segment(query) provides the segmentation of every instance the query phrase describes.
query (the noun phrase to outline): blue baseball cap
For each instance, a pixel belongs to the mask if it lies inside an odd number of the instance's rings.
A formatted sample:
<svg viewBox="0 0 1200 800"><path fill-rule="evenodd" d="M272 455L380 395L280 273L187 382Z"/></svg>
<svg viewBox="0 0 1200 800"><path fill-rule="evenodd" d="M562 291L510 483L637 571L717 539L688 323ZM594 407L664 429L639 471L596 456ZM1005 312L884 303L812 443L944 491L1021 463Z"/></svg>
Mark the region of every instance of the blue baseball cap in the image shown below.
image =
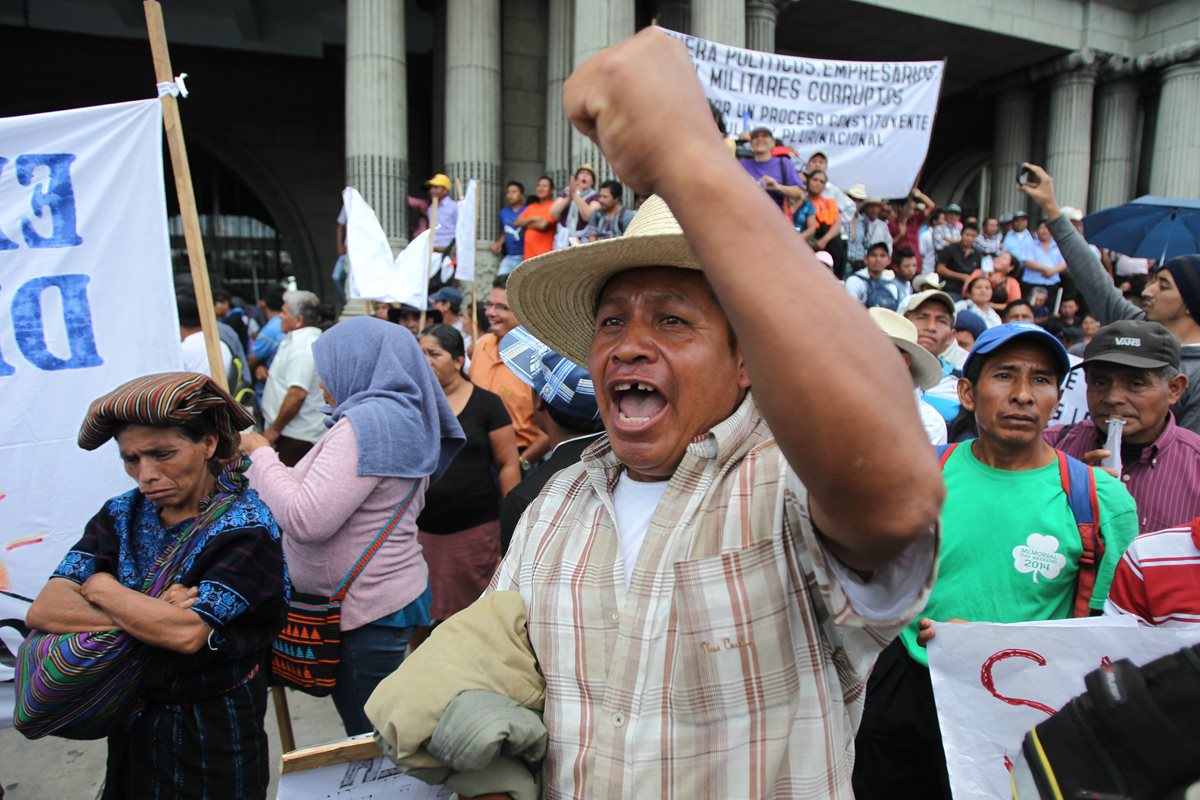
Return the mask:
<svg viewBox="0 0 1200 800"><path fill-rule="evenodd" d="M592 378L589 371L567 359L536 338L525 327L517 327L503 337L500 343L500 355L503 362L515 375L532 388L548 405L569 416L585 420L594 420L600 417Z"/></svg>
<svg viewBox="0 0 1200 800"><path fill-rule="evenodd" d="M461 292L453 287L449 286L443 286L428 297L430 304L437 301L444 301L450 303L451 306L458 307L462 305L464 298Z"/></svg>
<svg viewBox="0 0 1200 800"><path fill-rule="evenodd" d="M1029 339L1043 346L1052 353L1059 365L1061 372L1060 381L1066 378L1071 369L1071 363L1066 349L1057 337L1038 325L1028 322L1011 322L990 328L977 338L963 365L962 373L969 376L972 363L977 357L989 354L1015 340L1023 338Z"/></svg>

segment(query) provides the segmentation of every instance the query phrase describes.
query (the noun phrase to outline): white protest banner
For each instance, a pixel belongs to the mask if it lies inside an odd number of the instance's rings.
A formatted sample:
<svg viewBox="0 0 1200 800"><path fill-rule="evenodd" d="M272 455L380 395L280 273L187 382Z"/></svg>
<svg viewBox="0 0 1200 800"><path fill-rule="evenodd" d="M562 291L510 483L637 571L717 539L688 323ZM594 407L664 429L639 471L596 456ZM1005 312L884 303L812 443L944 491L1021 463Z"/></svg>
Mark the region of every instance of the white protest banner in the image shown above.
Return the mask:
<svg viewBox="0 0 1200 800"><path fill-rule="evenodd" d="M343 193L343 201L347 214L346 236L347 254L350 265L350 296L357 299L367 299L387 302L406 303L414 307L423 307L427 285L426 276L428 265L428 230L410 242L402 252L393 258L390 244L375 212L355 188L347 187Z"/></svg>
<svg viewBox="0 0 1200 800"><path fill-rule="evenodd" d="M1132 619L1103 617L1047 623L1012 625L974 623L937 625L937 635L929 644L929 665L954 800L998 800L1012 797L1007 762L1017 757L1024 734L1084 690L1084 676L1109 660L1128 659L1139 666L1200 641L1200 628L1159 628L1115 626L1112 619L1129 625Z"/></svg>
<svg viewBox="0 0 1200 800"><path fill-rule="evenodd" d="M455 274L458 279L469 281L475 281L476 233L476 204L477 180L470 179L464 196L458 203L457 210L455 240L456 244L455 248L457 265Z"/></svg>
<svg viewBox="0 0 1200 800"><path fill-rule="evenodd" d="M1083 359L1074 355L1068 355L1072 367L1062 386L1063 390L1060 400L1055 412L1050 419L1048 425L1068 425L1090 419L1090 415L1087 404L1086 383L1082 369L1077 369L1078 365L1082 363Z"/></svg>
<svg viewBox="0 0 1200 800"><path fill-rule="evenodd" d="M663 31L685 42L705 93L723 115L727 131L734 134L754 125L768 125L785 145L794 148L803 160L818 150L827 154L830 179L841 188L862 182L873 196L896 198L907 197L920 171L928 150L944 72L945 62L863 62L822 60L746 50L671 31Z"/></svg>
<svg viewBox="0 0 1200 800"><path fill-rule="evenodd" d="M160 101L150 100L0 119L0 385L5 411L0 420L0 620L23 617L29 603L105 501L132 488L112 442L89 454L76 446L76 435L90 400L139 375L181 369L180 342L173 290L162 166L162 117ZM0 682L12 676L12 669L0 663Z"/></svg>

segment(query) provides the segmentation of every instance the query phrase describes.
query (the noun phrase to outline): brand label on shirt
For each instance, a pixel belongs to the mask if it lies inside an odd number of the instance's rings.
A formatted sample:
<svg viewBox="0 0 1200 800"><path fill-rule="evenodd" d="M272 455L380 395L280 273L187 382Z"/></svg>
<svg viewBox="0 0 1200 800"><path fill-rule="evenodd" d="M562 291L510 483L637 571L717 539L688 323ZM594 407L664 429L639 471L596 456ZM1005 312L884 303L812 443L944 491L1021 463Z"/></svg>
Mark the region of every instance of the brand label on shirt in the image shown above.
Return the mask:
<svg viewBox="0 0 1200 800"><path fill-rule="evenodd" d="M1039 572L1045 578L1052 580L1058 576L1066 563L1066 557L1058 552L1059 542L1056 537L1034 533L1029 535L1025 545L1019 545L1013 549L1014 567L1019 573L1032 573L1033 582L1038 583Z"/></svg>

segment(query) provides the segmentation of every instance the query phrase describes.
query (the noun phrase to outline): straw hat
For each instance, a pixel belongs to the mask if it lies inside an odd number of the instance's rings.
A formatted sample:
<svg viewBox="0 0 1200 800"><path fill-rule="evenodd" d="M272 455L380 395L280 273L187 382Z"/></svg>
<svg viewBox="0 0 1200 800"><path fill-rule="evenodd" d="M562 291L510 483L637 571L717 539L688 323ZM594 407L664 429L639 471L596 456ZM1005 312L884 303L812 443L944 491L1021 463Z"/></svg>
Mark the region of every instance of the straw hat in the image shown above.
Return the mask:
<svg viewBox="0 0 1200 800"><path fill-rule="evenodd" d="M910 373L915 383L923 390L928 390L940 382L942 375L941 365L937 358L918 343L918 332L913 323L890 309L876 307L868 309L868 314L879 329L892 340L897 347L911 356Z"/></svg>
<svg viewBox="0 0 1200 800"><path fill-rule="evenodd" d="M576 364L587 368L595 312L600 293L607 282L619 272L636 267L671 267L699 270L701 266L685 240L682 230L664 200L656 195L645 200L622 236L550 252L527 261L510 274L507 286L508 302L515 316L533 335Z"/></svg>

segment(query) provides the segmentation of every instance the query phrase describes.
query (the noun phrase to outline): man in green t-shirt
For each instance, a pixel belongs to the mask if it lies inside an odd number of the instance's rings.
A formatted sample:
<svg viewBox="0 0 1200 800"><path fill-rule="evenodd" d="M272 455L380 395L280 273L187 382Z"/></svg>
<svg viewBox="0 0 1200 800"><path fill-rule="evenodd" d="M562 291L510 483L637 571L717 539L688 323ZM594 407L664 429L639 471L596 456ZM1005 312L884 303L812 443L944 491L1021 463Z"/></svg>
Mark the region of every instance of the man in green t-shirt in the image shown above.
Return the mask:
<svg viewBox="0 0 1200 800"><path fill-rule="evenodd" d="M942 519L942 539L937 581L922 616L880 655L869 681L863 719L856 741L854 788L858 800L889 797L950 798L949 786L924 646L934 633L934 621L1023 622L1071 617L1083 546L1076 521L1063 488L1057 454L1040 436L1059 403L1061 384L1071 367L1066 350L1052 334L1031 323L1015 322L991 328L978 338L964 365L957 392L963 408L974 413L979 438L962 443L946 459L943 472L947 493ZM1093 467L1099 511L1099 528L1106 546L1088 606L1098 613L1103 607L1117 563L1138 531L1137 506L1117 479Z"/></svg>

